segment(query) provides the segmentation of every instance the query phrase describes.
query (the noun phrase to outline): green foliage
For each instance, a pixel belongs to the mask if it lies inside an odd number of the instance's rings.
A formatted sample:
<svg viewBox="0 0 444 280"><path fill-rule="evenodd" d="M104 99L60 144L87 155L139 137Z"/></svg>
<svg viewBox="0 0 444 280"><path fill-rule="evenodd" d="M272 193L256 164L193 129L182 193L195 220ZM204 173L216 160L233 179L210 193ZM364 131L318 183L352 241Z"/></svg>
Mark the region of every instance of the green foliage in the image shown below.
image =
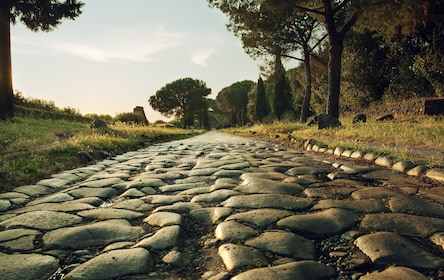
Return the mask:
<svg viewBox="0 0 444 280"><path fill-rule="evenodd" d="M76 0L62 1L57 1L35 0L33 1L12 1L11 14L11 20L14 24L18 20L20 21L33 31L50 31L59 25L64 18L70 19L74 19L82 13L81 9L85 3Z"/></svg>
<svg viewBox="0 0 444 280"><path fill-rule="evenodd" d="M111 115L107 114L87 114L83 116L86 118L92 120L96 119L105 121L105 122L109 123L113 121L113 117Z"/></svg>
<svg viewBox="0 0 444 280"><path fill-rule="evenodd" d="M177 118L182 120L183 128L193 123L196 114L208 109L206 98L211 92L211 89L207 88L205 82L190 78L184 78L172 82L164 86L149 98L149 103L154 110L158 111L167 117L175 116Z"/></svg>
<svg viewBox="0 0 444 280"><path fill-rule="evenodd" d="M70 120L85 121L89 121L88 117L83 117L77 109L72 108L68 107L62 108L57 107L53 101L48 101L35 98L28 97L24 97L20 91L16 91L14 95L14 101L16 109L16 116L23 117L33 118L48 119L59 119Z"/></svg>
<svg viewBox="0 0 444 280"><path fill-rule="evenodd" d="M262 122L265 117L268 113L268 108L266 100L265 89L264 83L261 77L260 77L257 84L256 91L254 106L254 118L260 122Z"/></svg>
<svg viewBox="0 0 444 280"><path fill-rule="evenodd" d="M237 82L229 86L222 89L218 94L216 98L216 103L219 109L223 112L227 113L230 118L225 120L225 125L235 125L242 126L246 124L247 120L247 113L248 95L254 85L254 82L245 80L241 82Z"/></svg>
<svg viewBox="0 0 444 280"><path fill-rule="evenodd" d="M347 40L343 58L343 65L341 91L342 93L341 102L344 110L358 110L363 107L367 107L371 103L381 99L386 88L390 82L389 75L390 66L388 62L389 52L389 47L380 36L379 37L373 32L367 30L362 33L351 32Z"/></svg>
<svg viewBox="0 0 444 280"><path fill-rule="evenodd" d="M129 112L125 113L121 113L116 115L115 120L116 121L127 123L141 124L145 121L143 117L140 115L135 113Z"/></svg>
<svg viewBox="0 0 444 280"><path fill-rule="evenodd" d="M287 80L284 73L280 78L274 85L272 93L272 98L271 96L270 101L271 113L278 119L276 120L281 120L282 115L287 111L293 110L291 97L290 90Z"/></svg>

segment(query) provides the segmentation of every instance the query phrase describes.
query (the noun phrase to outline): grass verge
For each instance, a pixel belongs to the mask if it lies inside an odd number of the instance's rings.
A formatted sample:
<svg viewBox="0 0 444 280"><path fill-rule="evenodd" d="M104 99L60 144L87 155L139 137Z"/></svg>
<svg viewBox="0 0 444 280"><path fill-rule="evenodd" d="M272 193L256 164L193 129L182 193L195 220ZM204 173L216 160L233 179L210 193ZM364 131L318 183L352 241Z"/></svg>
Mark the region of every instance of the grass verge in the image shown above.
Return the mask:
<svg viewBox="0 0 444 280"><path fill-rule="evenodd" d="M424 117L416 117L414 118L399 118L392 121L382 122L370 121L366 123L353 124L351 118L347 118L341 119L342 127L330 129L318 130L315 126L309 127L304 124L298 123L287 123L261 124L246 128L238 128L224 129L225 132L246 136L258 136L275 141L291 141L293 145L301 146L304 141L308 139L312 139L320 146L333 148L339 146L348 149L372 152L389 156L396 160L410 160L419 164L425 164L431 167L444 167L444 121L442 118Z"/></svg>
<svg viewBox="0 0 444 280"><path fill-rule="evenodd" d="M0 191L7 191L17 186L34 183L39 180L61 171L89 164L84 158L77 156L81 151L89 154L93 160L100 160L129 151L142 148L154 143L182 139L201 133L198 131L150 126L133 126L120 123L112 125L105 129L89 129L89 123L69 121L20 118L16 118L12 121L6 122L0 122Z"/></svg>

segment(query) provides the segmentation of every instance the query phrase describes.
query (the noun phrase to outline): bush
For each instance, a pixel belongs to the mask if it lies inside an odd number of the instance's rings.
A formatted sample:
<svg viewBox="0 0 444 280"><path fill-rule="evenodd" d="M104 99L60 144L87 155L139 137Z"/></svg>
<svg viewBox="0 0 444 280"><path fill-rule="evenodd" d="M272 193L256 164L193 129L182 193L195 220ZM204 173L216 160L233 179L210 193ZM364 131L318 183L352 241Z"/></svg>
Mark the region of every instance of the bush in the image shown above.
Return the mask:
<svg viewBox="0 0 444 280"><path fill-rule="evenodd" d="M143 117L137 114L133 113L121 113L117 115L116 114L115 121L127 123L131 123L142 124L144 121Z"/></svg>

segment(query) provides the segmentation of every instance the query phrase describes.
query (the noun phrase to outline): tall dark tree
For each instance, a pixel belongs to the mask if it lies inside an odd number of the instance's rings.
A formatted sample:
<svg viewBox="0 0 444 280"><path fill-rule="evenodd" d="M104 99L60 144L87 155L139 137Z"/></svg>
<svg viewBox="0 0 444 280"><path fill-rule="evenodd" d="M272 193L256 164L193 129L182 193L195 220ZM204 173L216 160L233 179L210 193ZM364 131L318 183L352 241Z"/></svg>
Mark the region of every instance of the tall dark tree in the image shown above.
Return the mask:
<svg viewBox="0 0 444 280"><path fill-rule="evenodd" d="M285 70L282 64L281 57L278 55L275 60L275 74L268 80L274 85L273 88L272 95L270 99L271 114L278 120L281 120L281 118L284 113L293 109L289 84L287 80Z"/></svg>
<svg viewBox="0 0 444 280"><path fill-rule="evenodd" d="M183 128L185 128L194 122L194 118L197 113L208 109L208 105L205 98L212 92L206 85L206 83L200 80L189 78L183 78L169 83L156 92L157 93L149 98L149 103L154 110L158 111L167 117L175 116L176 118L181 119Z"/></svg>
<svg viewBox="0 0 444 280"><path fill-rule="evenodd" d="M265 88L264 83L261 77L260 77L257 84L256 91L254 107L254 116L257 121L262 122L264 118L268 115L268 109L266 97Z"/></svg>
<svg viewBox="0 0 444 280"><path fill-rule="evenodd" d="M18 21L22 22L26 26L33 31L51 31L61 23L63 19L74 19L81 14L81 9L84 4L76 0L68 0L62 1L50 0L1 0L0 3L0 120L5 120L14 117L14 102L12 78L11 59L11 43L10 26Z"/></svg>

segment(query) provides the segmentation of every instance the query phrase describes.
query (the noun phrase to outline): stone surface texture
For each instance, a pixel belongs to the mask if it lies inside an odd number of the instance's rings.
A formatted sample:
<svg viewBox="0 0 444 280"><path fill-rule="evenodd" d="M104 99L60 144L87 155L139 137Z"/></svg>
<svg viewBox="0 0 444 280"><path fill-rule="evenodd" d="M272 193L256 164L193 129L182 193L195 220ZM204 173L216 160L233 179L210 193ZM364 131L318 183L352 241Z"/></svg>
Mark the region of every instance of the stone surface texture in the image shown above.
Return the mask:
<svg viewBox="0 0 444 280"><path fill-rule="evenodd" d="M84 167L65 171L31 185L17 187L9 192L0 194L0 279L145 279L206 279L211 280L284 279L444 279L444 192L443 173L439 170L428 170L409 161L393 162L388 158L351 150L324 148L307 141L304 150L212 131L189 139L156 144L143 149L116 156Z"/></svg>

